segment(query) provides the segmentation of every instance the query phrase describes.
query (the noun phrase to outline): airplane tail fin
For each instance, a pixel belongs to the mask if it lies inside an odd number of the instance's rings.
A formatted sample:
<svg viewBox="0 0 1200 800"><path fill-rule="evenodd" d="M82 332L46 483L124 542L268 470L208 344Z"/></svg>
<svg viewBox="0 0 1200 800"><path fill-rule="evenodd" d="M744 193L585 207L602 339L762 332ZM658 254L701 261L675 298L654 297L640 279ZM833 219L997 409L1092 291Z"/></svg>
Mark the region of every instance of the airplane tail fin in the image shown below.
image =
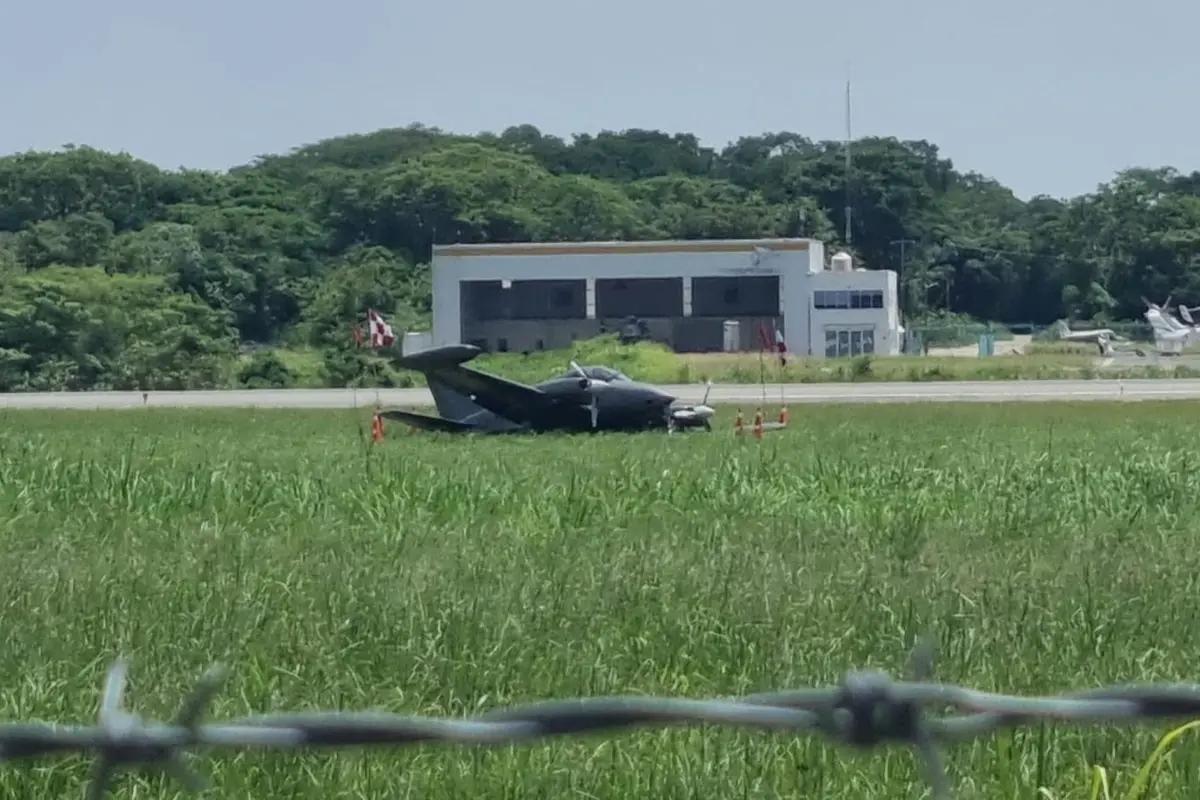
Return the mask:
<svg viewBox="0 0 1200 800"><path fill-rule="evenodd" d="M425 373L460 365L475 358L482 353L481 349L471 345L459 344L435 347L404 355L395 362L399 368Z"/></svg>
<svg viewBox="0 0 1200 800"><path fill-rule="evenodd" d="M427 384L439 414L446 420L458 422L485 411L468 397L454 390L438 378L438 371L452 369L475 358L483 352L480 348L465 344L454 344L435 347L405 355L394 362L400 368L420 372L425 375Z"/></svg>
<svg viewBox="0 0 1200 800"><path fill-rule="evenodd" d="M481 414L490 415L492 414L474 402L471 398L451 388L439 379L436 372L426 374L427 384L439 414L445 419L460 421Z"/></svg>

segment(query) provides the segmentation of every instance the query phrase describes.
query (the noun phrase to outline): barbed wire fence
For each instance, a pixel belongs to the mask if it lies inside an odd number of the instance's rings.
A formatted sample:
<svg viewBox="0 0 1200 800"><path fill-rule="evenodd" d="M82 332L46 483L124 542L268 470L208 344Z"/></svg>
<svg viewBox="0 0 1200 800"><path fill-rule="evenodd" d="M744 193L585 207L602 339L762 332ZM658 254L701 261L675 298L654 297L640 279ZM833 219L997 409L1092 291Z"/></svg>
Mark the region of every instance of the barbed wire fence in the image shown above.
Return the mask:
<svg viewBox="0 0 1200 800"><path fill-rule="evenodd" d="M204 791L209 783L186 762L187 751L202 748L298 750L439 743L466 745L514 745L557 736L592 734L649 726L724 725L778 732L819 734L836 743L865 750L890 744L913 747L936 799L947 800L953 794L938 745L962 742L1023 725L1047 722L1089 724L1200 718L1200 684L1125 685L1037 697L997 694L932 681L932 647L924 641L914 650L911 680L897 681L877 670L850 672L838 686L756 694L734 699L696 700L643 697L606 697L533 703L462 719L408 716L371 712L325 712L250 716L213 724L202 724L203 713L229 673L222 666L213 667L202 677L171 723L149 722L123 708L128 663L119 659L108 671L101 695L98 724L89 727L36 723L0 723L0 761L10 762L68 753L96 754L87 796L91 800L105 798L118 771L134 767L162 769L192 791ZM942 717L928 712L943 709Z"/></svg>

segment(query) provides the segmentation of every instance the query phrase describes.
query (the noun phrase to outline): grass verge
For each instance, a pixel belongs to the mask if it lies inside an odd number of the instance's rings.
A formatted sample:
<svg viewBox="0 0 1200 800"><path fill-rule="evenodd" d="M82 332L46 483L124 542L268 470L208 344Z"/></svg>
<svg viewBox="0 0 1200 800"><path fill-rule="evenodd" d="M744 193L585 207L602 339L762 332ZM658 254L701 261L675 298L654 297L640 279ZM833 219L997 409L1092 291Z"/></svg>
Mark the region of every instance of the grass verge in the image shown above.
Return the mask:
<svg viewBox="0 0 1200 800"><path fill-rule="evenodd" d="M605 364L622 370L632 378L662 384L702 382L708 380L720 383L757 383L763 379L772 383L893 382L1077 379L1195 378L1200 376L1200 370L1166 362L1161 366L1098 367L1095 352L1072 345L1037 345L1029 354L996 356L987 358L922 356L864 357L837 359L792 358L782 369L774 358L752 353L677 354L662 345L647 342L624 347L611 336L580 342L570 350L517 354L485 354L472 363L485 371L533 384L565 371L571 359L583 364ZM279 356L291 375L290 386L319 387L327 384L319 352L310 350L279 350ZM420 374L388 370L388 381L398 387L423 385Z"/></svg>
<svg viewBox="0 0 1200 800"><path fill-rule="evenodd" d="M366 419L346 412L166 411L0 415L0 620L6 635L0 654L0 719L92 720L105 664L120 651L132 654L131 702L150 718L170 717L200 671L219 658L235 669L211 716L326 708L458 715L536 699L622 692L698 697L832 683L855 667L902 671L914 636L929 631L938 643L938 678L996 691L1035 693L1121 682L1195 679L1193 597L1200 583L1200 471L1189 448L1198 407L1189 403L794 408L793 428L759 443L722 434L468 439L395 435L369 451L358 437ZM335 754L217 753L203 761L218 797L486 797L563 798L795 796L864 800L920 796L922 788L911 754L893 749L860 756L808 738L713 729L675 729L493 749L441 747ZM953 779L965 796L1088 798L1096 765L1117 788L1131 785L1161 729L1046 727L1006 733L949 751ZM87 765L64 757L37 766L0 768L0 796L17 798L79 796ZM1153 797L1200 797L1200 748L1183 736L1156 772ZM114 798L183 797L157 777L125 776Z"/></svg>

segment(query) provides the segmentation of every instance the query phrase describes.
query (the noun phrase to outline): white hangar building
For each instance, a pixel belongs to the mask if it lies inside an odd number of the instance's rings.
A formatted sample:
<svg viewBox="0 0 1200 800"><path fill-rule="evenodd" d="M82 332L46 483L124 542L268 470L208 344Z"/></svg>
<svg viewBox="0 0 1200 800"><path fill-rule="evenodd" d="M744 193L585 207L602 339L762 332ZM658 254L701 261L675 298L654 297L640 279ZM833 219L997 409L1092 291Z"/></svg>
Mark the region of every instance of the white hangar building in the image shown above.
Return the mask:
<svg viewBox="0 0 1200 800"><path fill-rule="evenodd" d="M841 253L826 262L823 243L807 239L730 240L506 244L463 244L434 246L432 267L433 345L466 342L490 351L530 351L568 347L575 340L621 330L631 316L637 318L650 337L684 353L726 350L726 322L737 321L738 350L760 349L759 326L781 330L791 354L833 358L864 354L897 354L901 345L896 272L854 269L849 256Z"/></svg>

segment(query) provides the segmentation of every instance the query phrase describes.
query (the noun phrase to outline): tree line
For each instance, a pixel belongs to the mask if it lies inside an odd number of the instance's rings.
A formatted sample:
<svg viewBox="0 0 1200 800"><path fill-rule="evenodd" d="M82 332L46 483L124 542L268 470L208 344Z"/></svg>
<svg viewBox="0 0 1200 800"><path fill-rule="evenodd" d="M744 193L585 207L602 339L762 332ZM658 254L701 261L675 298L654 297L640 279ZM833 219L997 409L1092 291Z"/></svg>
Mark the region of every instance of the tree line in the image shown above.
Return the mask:
<svg viewBox="0 0 1200 800"><path fill-rule="evenodd" d="M1047 324L1059 319L1106 324L1140 317L1144 297L1200 300L1200 172L1185 176L1169 168L1125 170L1090 194L1065 200L1042 196L1024 202L992 178L959 170L930 142L871 137L853 142L853 167L846 173L843 143L816 141L788 132L745 137L723 148L704 147L694 135L635 130L558 138L526 126L466 137L418 125L326 140L221 172L161 169L131 155L72 145L55 152L27 152L0 159L0 390L206 387L280 371L271 347L317 351L330 384L370 383L379 365L354 347L347 331L369 306L381 310L398 330L427 324L430 307L429 254L434 243L729 238L804 236L850 249L864 266L899 271L903 311L910 327L948 315L1015 324ZM851 208L850 242L844 241L845 205Z"/></svg>

